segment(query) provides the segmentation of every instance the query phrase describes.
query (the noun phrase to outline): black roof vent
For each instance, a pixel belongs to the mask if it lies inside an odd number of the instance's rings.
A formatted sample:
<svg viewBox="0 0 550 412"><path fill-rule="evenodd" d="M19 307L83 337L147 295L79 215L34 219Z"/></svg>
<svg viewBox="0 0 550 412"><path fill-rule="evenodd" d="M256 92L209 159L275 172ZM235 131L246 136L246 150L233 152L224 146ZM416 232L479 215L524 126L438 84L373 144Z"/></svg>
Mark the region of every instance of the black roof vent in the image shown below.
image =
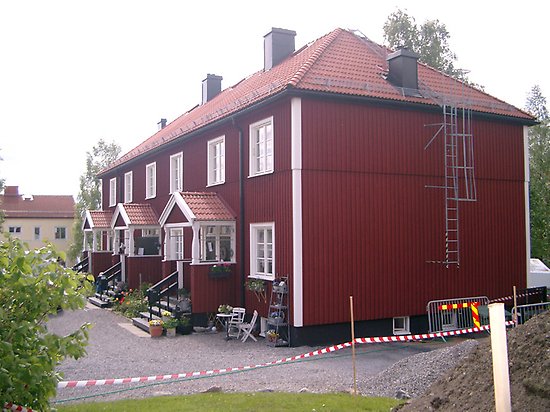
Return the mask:
<svg viewBox="0 0 550 412"><path fill-rule="evenodd" d="M202 81L202 104L204 104L212 99L216 96L221 92L221 81L224 79L220 76L213 74L207 74L207 78Z"/></svg>
<svg viewBox="0 0 550 412"><path fill-rule="evenodd" d="M295 31L278 28L272 28L272 31L264 36L264 70L267 71L281 62L289 56L295 51L295 39L296 33Z"/></svg>
<svg viewBox="0 0 550 412"><path fill-rule="evenodd" d="M417 53L404 48L402 48L388 55L387 58L389 68L388 79L393 85L406 89L418 90L418 79L417 64L419 56Z"/></svg>
<svg viewBox="0 0 550 412"><path fill-rule="evenodd" d="M160 130L166 127L167 123L167 119L163 118L161 118L159 122L156 124L159 126L159 130Z"/></svg>

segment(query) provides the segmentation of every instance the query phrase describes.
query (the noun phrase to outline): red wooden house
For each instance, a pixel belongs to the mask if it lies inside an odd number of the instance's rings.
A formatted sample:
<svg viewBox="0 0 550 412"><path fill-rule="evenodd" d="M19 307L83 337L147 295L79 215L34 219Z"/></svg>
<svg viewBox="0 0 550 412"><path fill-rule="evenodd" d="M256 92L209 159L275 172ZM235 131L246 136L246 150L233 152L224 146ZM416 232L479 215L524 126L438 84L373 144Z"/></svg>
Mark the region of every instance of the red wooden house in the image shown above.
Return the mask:
<svg viewBox="0 0 550 412"><path fill-rule="evenodd" d="M223 91L220 76L210 75L203 81L203 103L177 118L100 173L103 184L103 212L111 215L110 249L119 252L118 244L124 244L126 279L132 287L142 280L154 281L177 271L180 283L191 292L194 314L215 313L219 304L242 305L267 317L268 304L243 286L249 277L266 280L268 284L280 275L289 277L289 316L293 344L345 339L349 336L349 295L354 296L357 333L363 335L392 334L396 318L404 331L418 332L425 329L426 302L436 299L484 295L491 297L508 295L513 286L525 287L529 253L526 127L533 124L533 118L521 110L417 62L417 55L406 50L392 52L357 33L339 28L295 51L294 32L276 28L264 37L264 68ZM229 276L222 278L208 276L213 264L227 262L231 268ZM92 228L92 219L86 219L85 229L98 232L106 228ZM131 218L129 208L137 213Z"/></svg>

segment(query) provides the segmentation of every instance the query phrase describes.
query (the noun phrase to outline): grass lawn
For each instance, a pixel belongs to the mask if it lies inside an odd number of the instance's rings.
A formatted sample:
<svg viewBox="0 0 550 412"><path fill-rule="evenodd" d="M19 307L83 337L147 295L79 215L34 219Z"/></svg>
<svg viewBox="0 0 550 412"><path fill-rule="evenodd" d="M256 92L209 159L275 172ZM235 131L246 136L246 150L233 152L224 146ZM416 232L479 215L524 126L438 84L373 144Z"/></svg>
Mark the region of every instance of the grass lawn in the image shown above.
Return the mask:
<svg viewBox="0 0 550 412"><path fill-rule="evenodd" d="M85 403L62 406L57 406L59 412L87 412L110 411L125 412L154 411L240 411L337 411L388 411L402 402L398 400L387 398L371 398L340 393L328 394L296 393L267 392L265 393L207 393L184 396L166 396L150 398L139 400L128 400L105 403Z"/></svg>

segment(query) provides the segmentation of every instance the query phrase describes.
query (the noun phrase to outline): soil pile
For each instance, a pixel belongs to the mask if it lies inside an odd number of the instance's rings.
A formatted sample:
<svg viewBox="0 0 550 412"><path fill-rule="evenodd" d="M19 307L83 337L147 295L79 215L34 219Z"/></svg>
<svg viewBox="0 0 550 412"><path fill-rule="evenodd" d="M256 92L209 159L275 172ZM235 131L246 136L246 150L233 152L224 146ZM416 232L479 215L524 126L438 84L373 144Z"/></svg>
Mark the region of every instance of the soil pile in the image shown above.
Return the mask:
<svg viewBox="0 0 550 412"><path fill-rule="evenodd" d="M524 324L510 330L507 335L512 411L550 411L550 310L533 318ZM485 338L461 364L440 379L421 396L410 401L400 411L494 411L494 389L490 338Z"/></svg>

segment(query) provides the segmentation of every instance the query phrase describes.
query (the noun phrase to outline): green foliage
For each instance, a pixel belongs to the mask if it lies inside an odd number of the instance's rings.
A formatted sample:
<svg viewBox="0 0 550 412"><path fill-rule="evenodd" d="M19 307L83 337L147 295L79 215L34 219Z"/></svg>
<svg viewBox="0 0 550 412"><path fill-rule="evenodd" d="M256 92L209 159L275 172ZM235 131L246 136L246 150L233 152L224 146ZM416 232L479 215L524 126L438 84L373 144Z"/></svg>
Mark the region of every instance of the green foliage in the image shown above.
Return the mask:
<svg viewBox="0 0 550 412"><path fill-rule="evenodd" d="M530 203L531 256L539 258L547 264L550 264L550 117L546 105L546 100L538 86L534 86L527 99L526 109L537 118L540 123L529 129L530 175L530 187L529 191Z"/></svg>
<svg viewBox="0 0 550 412"><path fill-rule="evenodd" d="M116 311L129 318L138 317L140 312L143 312L147 310L147 303L145 297L145 293L146 289L142 288L141 290L132 290L132 289L127 292L123 292L122 298L115 300L114 304L112 308Z"/></svg>
<svg viewBox="0 0 550 412"><path fill-rule="evenodd" d="M39 249L31 250L19 240L6 235L0 243L0 309L0 405L10 402L40 410L49 410L49 398L55 395L57 382L61 379L54 368L66 357L78 358L85 355L85 346L87 342L89 325L83 325L77 330L67 336L58 336L48 332L47 325L48 316L56 314L58 310L84 308L87 296L93 292L93 276L78 274L61 266L58 262L64 257L54 251L53 246L47 245Z"/></svg>
<svg viewBox="0 0 550 412"><path fill-rule="evenodd" d="M74 261L82 250L84 235L82 228L83 217L86 210L97 210L101 209L101 183L97 175L110 164L116 160L120 153L121 149L119 145L115 143L107 143L101 138L95 147L93 147L91 152L87 152L86 165L86 170L80 177L80 191L77 198L75 214L75 221L73 227L73 239L67 255Z"/></svg>
<svg viewBox="0 0 550 412"><path fill-rule="evenodd" d="M466 80L463 72L455 68L456 56L451 50L449 44L450 34L447 30L445 25L438 20L428 20L418 27L414 18L401 10L397 10L388 17L383 27L385 41L390 48L396 49L405 47L419 54L422 62L451 76Z"/></svg>
<svg viewBox="0 0 550 412"><path fill-rule="evenodd" d="M138 400L128 400L105 403L86 403L58 407L59 412L92 412L107 411L128 412L149 411L147 412L174 410L181 411L241 411L344 411L388 411L404 402L395 399L358 396L341 393L315 394L311 393L289 393L277 392L263 393L207 393L184 396L168 396L156 397Z"/></svg>

